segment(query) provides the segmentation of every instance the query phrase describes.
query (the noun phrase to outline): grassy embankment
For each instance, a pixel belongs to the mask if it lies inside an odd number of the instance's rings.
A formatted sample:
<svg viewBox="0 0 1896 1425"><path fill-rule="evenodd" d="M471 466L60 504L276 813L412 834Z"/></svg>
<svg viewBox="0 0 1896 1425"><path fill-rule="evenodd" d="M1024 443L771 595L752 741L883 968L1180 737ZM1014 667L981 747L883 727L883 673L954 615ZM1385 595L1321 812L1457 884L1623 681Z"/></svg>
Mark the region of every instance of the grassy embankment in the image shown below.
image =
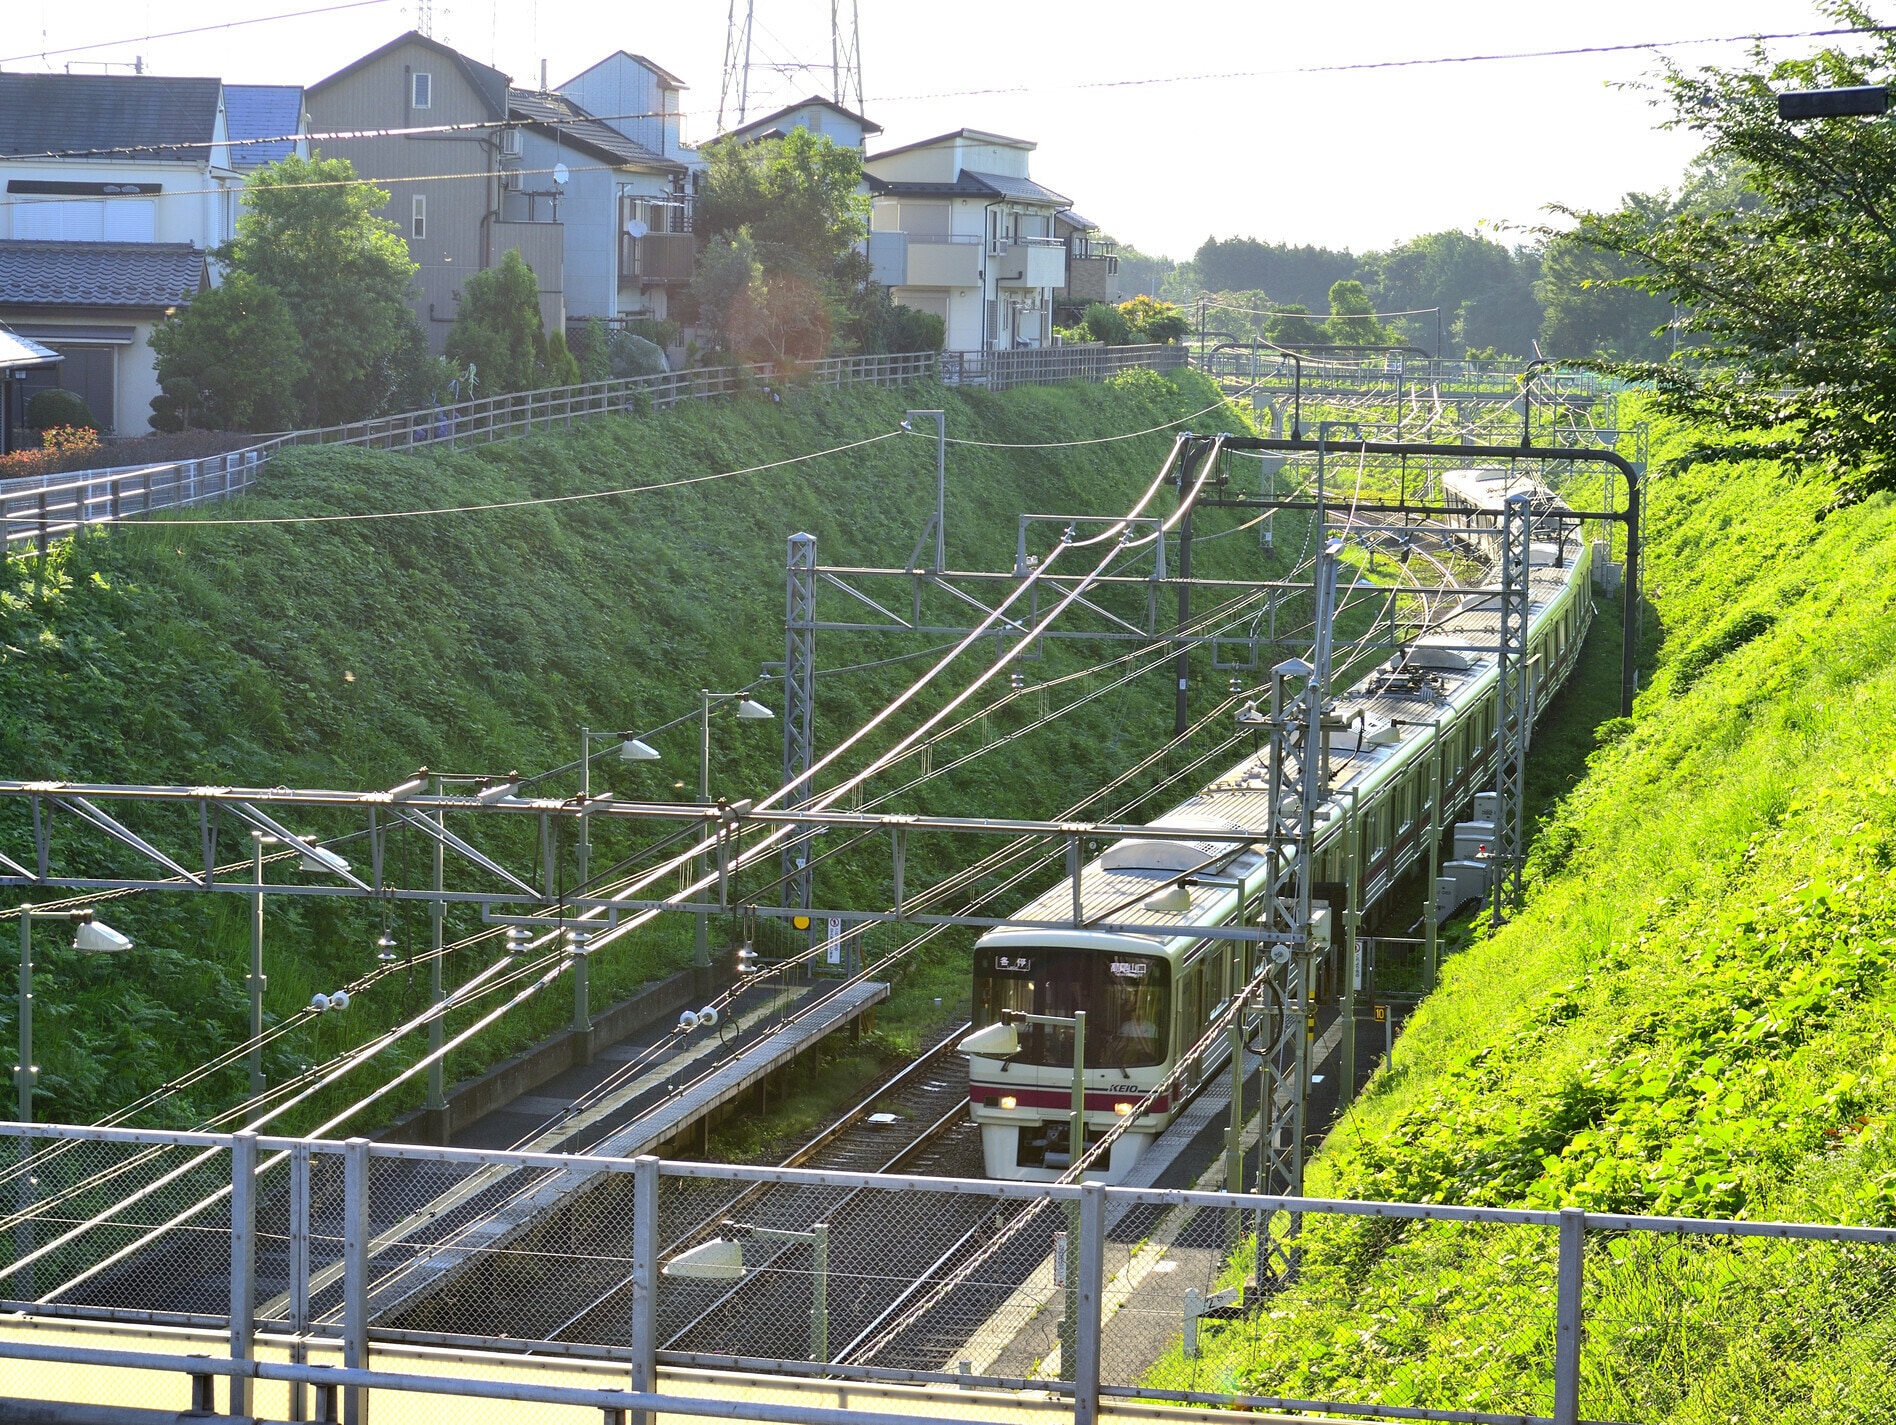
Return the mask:
<svg viewBox="0 0 1896 1425"><path fill-rule="evenodd" d="M1631 719L1602 722L1584 775L1542 825L1532 850L1529 902L1517 921L1456 957L1355 1110L1332 1131L1308 1178L1312 1195L1862 1223L1896 1222L1896 977L1896 592L1896 503L1886 494L1819 520L1830 495L1765 463L1702 467L1654 483L1649 508L1647 635L1659 664ZM1306 1219L1304 1277L1253 1322L1226 1327L1199 1362L1165 1361L1151 1383L1310 1398L1548 1411L1553 1233ZM1802 1400L1825 1401L1838 1419L1888 1418L1894 1262L1884 1250L1592 1238L1583 1417L1683 1421L1772 1420ZM1615 676L1597 645L1589 651L1596 678ZM1683 447L1686 432L1667 431L1654 455Z"/></svg>
<svg viewBox="0 0 1896 1425"><path fill-rule="evenodd" d="M340 523L231 526L217 520L494 504L658 484L776 460L895 431L905 406L946 406L951 436L979 442L1051 442L1142 430L1212 407L1218 395L1203 379L1136 373L1107 385L963 395L939 389L787 393L585 425L543 438L447 455L298 450L272 466L258 495L178 524L135 525L60 546L48 564L12 559L0 581L0 765L11 775L101 781L369 787L394 785L420 765L456 773L532 772L573 758L579 727L647 729L696 708L698 688L737 689L781 655L785 537L815 532L825 562L904 563L933 503L933 440L906 435L807 463L636 494L478 513ZM104 914L140 947L115 962L72 955L51 926L37 932L40 1115L84 1122L150 1091L244 1037L248 907L239 897L176 894L110 902ZM1171 438L1166 434L1055 449L950 448L948 549L956 566L1007 568L1018 511L1118 512L1152 477ZM1171 721L1164 669L907 796L904 809L1052 814L1163 740ZM281 896L270 901L266 939L269 1020L296 1018L312 994L375 975L372 941L387 928L405 956L428 945L426 912ZM273 1083L415 1012L425 1001L426 969L399 963L359 990L348 1010L301 1022L268 1049ZM595 1009L689 956L689 924L669 919L594 956ZM781 724L741 725L725 717L713 728L713 794L750 796L776 786ZM965 938L949 937L882 1020L891 1051L965 993ZM860 722L925 664L907 662L819 679L819 747ZM598 762L594 790L649 797L695 792L696 727L661 737L662 763ZM463 1076L565 1026L572 1000L561 981L450 1063ZM938 766L1037 717L1037 685L1086 662L1073 644L1027 666L1030 688L933 755ZM243 1088L240 1065L169 1096L142 1119L184 1125L232 1102ZM845 903L887 895L885 850L824 866L818 892ZM101 873L148 871L61 815L57 859ZM831 668L914 653L920 641L821 635L819 664ZM312 1122L420 1052L414 1035L288 1123ZM1254 535L1201 544L1203 570L1227 576L1262 572ZM412 833L390 837L390 877L423 884L430 852ZM197 822L125 813L191 865ZM986 849L916 844L909 883ZM492 958L496 941L451 956L450 984ZM595 873L632 850L631 839L598 832ZM30 845L18 803L0 807L12 846ZM219 859L248 856L242 828L224 823ZM528 859L527 827L482 830ZM1052 689L1054 711L1105 680ZM479 928L470 911L449 916L449 942ZM871 797L918 772L914 759L870 787ZM377 1110L381 1119L418 1101L413 1086ZM8 995L0 998L0 1044L15 1035ZM574 883L571 843L560 846L560 883ZM1228 411L1192 423L1237 429L1243 418ZM1205 679L1196 704L1213 707L1224 686ZM343 827L313 816L298 828L332 835ZM824 593L825 616L841 616L844 595ZM1237 523L1203 518L1201 536ZM276 879L316 879L276 866Z"/></svg>

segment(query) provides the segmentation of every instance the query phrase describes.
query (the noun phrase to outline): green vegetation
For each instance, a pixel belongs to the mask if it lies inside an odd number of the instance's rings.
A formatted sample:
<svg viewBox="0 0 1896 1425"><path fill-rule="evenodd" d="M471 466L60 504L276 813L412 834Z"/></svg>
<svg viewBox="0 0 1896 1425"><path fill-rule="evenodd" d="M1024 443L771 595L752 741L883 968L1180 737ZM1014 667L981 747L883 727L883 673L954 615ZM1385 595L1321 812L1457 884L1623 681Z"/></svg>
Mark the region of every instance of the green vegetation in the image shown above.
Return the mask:
<svg viewBox="0 0 1896 1425"><path fill-rule="evenodd" d="M1614 367L1623 374L1657 383L1662 409L1734 430L1772 429L1775 437L1728 453L1789 455L1821 466L1844 498L1896 486L1896 372L1888 345L1888 295L1896 279L1887 212L1896 188L1896 133L1888 124L1847 117L1786 123L1776 115L1778 90L1887 85L1896 73L1896 39L1878 29L1860 39L1861 48L1828 47L1810 58L1772 63L1758 48L1745 68L1667 68L1664 96L1672 111L1669 125L1696 133L1706 143L1696 171L1705 198L1656 211L1651 203L1630 202L1617 213L1580 213L1574 239L1633 267L1631 286L1683 308L1679 329L1686 339L1678 358L1664 365ZM1836 0L1820 7L1838 26L1877 27L1864 7Z"/></svg>
<svg viewBox="0 0 1896 1425"><path fill-rule="evenodd" d="M545 331L541 312L538 279L517 250L509 249L496 266L473 274L464 281L462 298L446 343L446 358L457 371L473 370L476 392L492 395L551 385L576 384L581 372L559 331L550 342Z"/></svg>
<svg viewBox="0 0 1896 1425"><path fill-rule="evenodd" d="M895 434L906 406L944 406L953 436L1018 444L1140 430L1189 417L1195 430L1243 424L1202 377L1134 371L1104 386L1022 389L994 396L921 387L895 391L783 388L781 404L757 398L691 405L647 419L592 421L553 436L460 452L401 455L337 448L298 450L269 466L260 494L181 522L136 524L56 546L50 561L12 559L0 584L0 763L21 775L118 781L379 787L402 781L421 763L439 772L506 774L570 761L579 727L649 729L696 707L698 689L751 686L762 662L781 657L785 537L814 531L827 561L903 563L933 503L933 440ZM114 962L71 955L51 926L38 932L41 1114L86 1122L243 1039L247 905L236 897L180 895L109 902L105 917L139 941L131 957ZM1038 716L1034 686L935 752L936 766L992 743L994 750L904 799L914 809L1003 808L1050 815L1164 739L1172 717L1163 668L1145 682L1104 694L1021 741L998 742ZM373 942L386 927L404 955L427 947L426 914L287 896L270 902L266 935L270 1020L296 1015L313 994L375 975L344 1011L303 1023L270 1046L272 1082L418 1010L426 996L426 967L374 968ZM1020 510L1120 511L1151 478L1169 441L1163 433L1064 450L950 447L948 530L955 561L1006 568ZM231 527L216 520L478 505L658 485L889 434L890 438L844 455L640 494L435 518ZM691 930L666 920L594 957L595 1007L682 962ZM742 796L776 786L781 727L719 721L712 736L714 792ZM819 679L819 740L857 725L922 665L908 661ZM669 797L696 780L695 728L658 738L660 764L597 763L594 791ZM464 1075L565 1026L572 1002L562 980L451 1066ZM824 863L818 891L850 903L886 896L886 853ZM193 1123L241 1093L241 1069L177 1093L148 1120ZM1200 519L1201 567L1227 577L1261 567L1255 536L1216 540L1221 518ZM917 653L911 641L823 636L818 655L827 668ZM65 864L129 871L131 858L63 821L55 845ZM426 846L397 833L386 852L391 875L412 885L425 876ZM909 883L988 848L916 844ZM165 846L196 846L196 822L150 815L137 824ZM1071 644L1026 667L1033 686L1080 666ZM417 1055L405 1042L343 1088L356 1091ZM481 827L493 846L529 857L528 828ZM631 837L596 832L595 871L631 852ZM451 957L450 984L493 957L491 941ZM219 858L247 858L248 841L226 823ZM914 759L869 787L875 797L917 774ZM952 982L959 940L926 973ZM10 840L20 844L25 806L6 804ZM560 844L559 880L573 885L573 846ZM0 996L0 1043L11 1042L11 998ZM344 827L312 816L297 829L333 835ZM1056 711L1090 685L1051 689ZM478 928L455 911L450 941ZM1223 685L1208 682L1200 709L1215 707Z"/></svg>
<svg viewBox="0 0 1896 1425"><path fill-rule="evenodd" d="M1526 910L1498 934L1475 929L1357 1106L1330 1134L1307 1183L1320 1196L1873 1223L1896 1222L1896 739L1896 500L1886 493L1818 522L1829 492L1762 461L1697 467L1653 486L1648 547L1649 641L1658 665L1631 718L1602 721L1584 776L1543 821L1533 847ZM1502 1409L1538 1408L1551 1354L1552 1234L1324 1218L1305 1220L1303 1278L1252 1324L1229 1326L1202 1360L1164 1362L1153 1383L1226 1381L1265 1394ZM1878 1255L1825 1248L1595 1240L1590 1272L1586 1417L1700 1422L1777 1419L1785 1402L1818 1397L1852 1420L1887 1410L1887 1377L1852 1358L1892 1323ZM1668 427L1654 452L1662 459L1688 449L1699 432ZM1610 679L1596 643L1588 661Z"/></svg>
<svg viewBox="0 0 1896 1425"><path fill-rule="evenodd" d="M75 392L55 387L36 392L26 403L23 421L27 428L41 431L64 427L81 427L97 431L100 427L83 398Z"/></svg>
<svg viewBox="0 0 1896 1425"><path fill-rule="evenodd" d="M152 401L154 425L173 432L194 426L221 429L271 430L291 427L300 413L295 389L306 373L299 332L282 297L273 288L241 269L157 325L150 336L163 393Z"/></svg>

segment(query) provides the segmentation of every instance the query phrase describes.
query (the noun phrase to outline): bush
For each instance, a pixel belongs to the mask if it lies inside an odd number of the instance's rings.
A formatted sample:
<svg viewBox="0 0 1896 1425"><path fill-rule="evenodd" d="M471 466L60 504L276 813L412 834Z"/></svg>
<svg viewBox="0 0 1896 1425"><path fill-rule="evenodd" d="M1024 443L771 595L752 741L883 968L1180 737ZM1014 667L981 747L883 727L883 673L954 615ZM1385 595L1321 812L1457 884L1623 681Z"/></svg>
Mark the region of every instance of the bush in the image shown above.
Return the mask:
<svg viewBox="0 0 1896 1425"><path fill-rule="evenodd" d="M609 345L610 375L618 380L659 374L668 369L664 352L655 342L628 330L613 332Z"/></svg>
<svg viewBox="0 0 1896 1425"><path fill-rule="evenodd" d="M1091 340L1098 341L1110 346L1129 344L1132 338L1131 327L1125 316L1118 308L1101 303L1091 303L1086 307L1081 325L1089 334Z"/></svg>
<svg viewBox="0 0 1896 1425"><path fill-rule="evenodd" d="M1176 341L1188 334L1191 324L1175 304L1159 301L1150 296L1142 294L1120 304L1118 309L1130 327L1133 341L1140 343L1168 343Z"/></svg>
<svg viewBox="0 0 1896 1425"><path fill-rule="evenodd" d="M543 373L545 384L552 386L570 386L579 384L582 378L580 365L570 349L564 332L556 331L547 336L547 351Z"/></svg>
<svg viewBox="0 0 1896 1425"><path fill-rule="evenodd" d="M446 344L446 354L456 369L474 368L478 393L490 395L529 389L537 384L546 346L539 302L539 287L533 271L516 250L510 248L497 266L475 273L465 281L460 307Z"/></svg>
<svg viewBox="0 0 1896 1425"><path fill-rule="evenodd" d="M579 365L581 380L587 383L603 381L612 378L610 337L604 324L598 317L590 317L574 339L572 348Z"/></svg>
<svg viewBox="0 0 1896 1425"><path fill-rule="evenodd" d="M98 422L93 418L85 401L75 392L59 388L51 388L37 393L27 402L25 413L25 425L33 430L46 431L56 427L85 427L96 431L101 428Z"/></svg>
<svg viewBox="0 0 1896 1425"><path fill-rule="evenodd" d="M288 428L299 413L298 386L306 372L303 342L287 304L274 288L244 270L230 272L221 286L199 293L190 304L158 324L149 338L162 395L151 399L153 427L176 432L188 426L258 430Z"/></svg>

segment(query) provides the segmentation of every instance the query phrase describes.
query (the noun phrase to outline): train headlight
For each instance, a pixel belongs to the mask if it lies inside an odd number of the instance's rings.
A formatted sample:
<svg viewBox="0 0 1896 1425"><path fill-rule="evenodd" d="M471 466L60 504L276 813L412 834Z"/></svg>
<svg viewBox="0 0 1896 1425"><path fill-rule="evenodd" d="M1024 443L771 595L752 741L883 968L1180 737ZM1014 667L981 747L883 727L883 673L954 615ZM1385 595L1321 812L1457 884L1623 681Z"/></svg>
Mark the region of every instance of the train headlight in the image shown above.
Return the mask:
<svg viewBox="0 0 1896 1425"><path fill-rule="evenodd" d="M1133 1109L1134 1105L1129 1102L1122 1101L1116 1102L1113 1106L1113 1110L1115 1114L1122 1117L1129 1116Z"/></svg>
<svg viewBox="0 0 1896 1425"><path fill-rule="evenodd" d="M1004 1110L1015 1110L1018 1106L1018 1102L1017 1097L1010 1095L1000 1097L999 1106Z"/></svg>

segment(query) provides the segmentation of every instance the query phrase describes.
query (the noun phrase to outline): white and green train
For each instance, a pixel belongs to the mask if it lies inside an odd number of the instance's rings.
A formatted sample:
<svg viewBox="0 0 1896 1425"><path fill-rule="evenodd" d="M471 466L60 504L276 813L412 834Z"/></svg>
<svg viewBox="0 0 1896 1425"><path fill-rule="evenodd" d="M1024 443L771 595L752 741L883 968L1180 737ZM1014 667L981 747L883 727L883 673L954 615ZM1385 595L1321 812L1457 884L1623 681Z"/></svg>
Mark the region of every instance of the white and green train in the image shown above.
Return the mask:
<svg viewBox="0 0 1896 1425"><path fill-rule="evenodd" d="M1262 845L1130 838L1115 842L1081 870L1080 928L991 930L977 942L973 968L974 1027L997 1023L1003 1009L1053 1017L1086 1011L1086 1133L1092 1142L1177 1069L1238 985L1244 949L1240 942L1173 933L1170 927L1231 925L1255 906L1268 887L1268 858ZM1317 812L1314 882L1321 887L1342 884L1352 834L1360 908L1369 911L1426 852L1431 823L1445 828L1494 780L1499 678L1496 601L1464 599L1363 681L1333 699L1344 728L1329 735L1330 793ZM1068 1167L1074 1060L1071 1029L1022 1023L1015 1056L970 1058L971 1114L982 1129L987 1174L1000 1179L1052 1180ZM1532 545L1528 647L1529 709L1534 715L1570 673L1591 619L1591 550L1567 521L1550 520L1535 529L1552 537ZM1268 751L1249 756L1151 825L1221 833L1268 828ZM1467 511L1462 541L1491 559L1504 497L1526 491L1539 515L1561 506L1544 485L1502 470L1474 469L1444 475L1441 488L1450 507ZM1157 1098L1114 1145L1104 1179L1119 1182L1179 1111L1184 1092ZM1072 882L1063 880L1017 911L1019 920L1073 920ZM1433 744L1440 736L1443 813L1435 820L1429 807ZM1209 861L1219 861L1217 876L1184 883L1190 897L1153 895ZM1209 1066L1188 1060L1178 1081L1189 1092ZM1105 934L1084 927L1106 918L1121 929Z"/></svg>

